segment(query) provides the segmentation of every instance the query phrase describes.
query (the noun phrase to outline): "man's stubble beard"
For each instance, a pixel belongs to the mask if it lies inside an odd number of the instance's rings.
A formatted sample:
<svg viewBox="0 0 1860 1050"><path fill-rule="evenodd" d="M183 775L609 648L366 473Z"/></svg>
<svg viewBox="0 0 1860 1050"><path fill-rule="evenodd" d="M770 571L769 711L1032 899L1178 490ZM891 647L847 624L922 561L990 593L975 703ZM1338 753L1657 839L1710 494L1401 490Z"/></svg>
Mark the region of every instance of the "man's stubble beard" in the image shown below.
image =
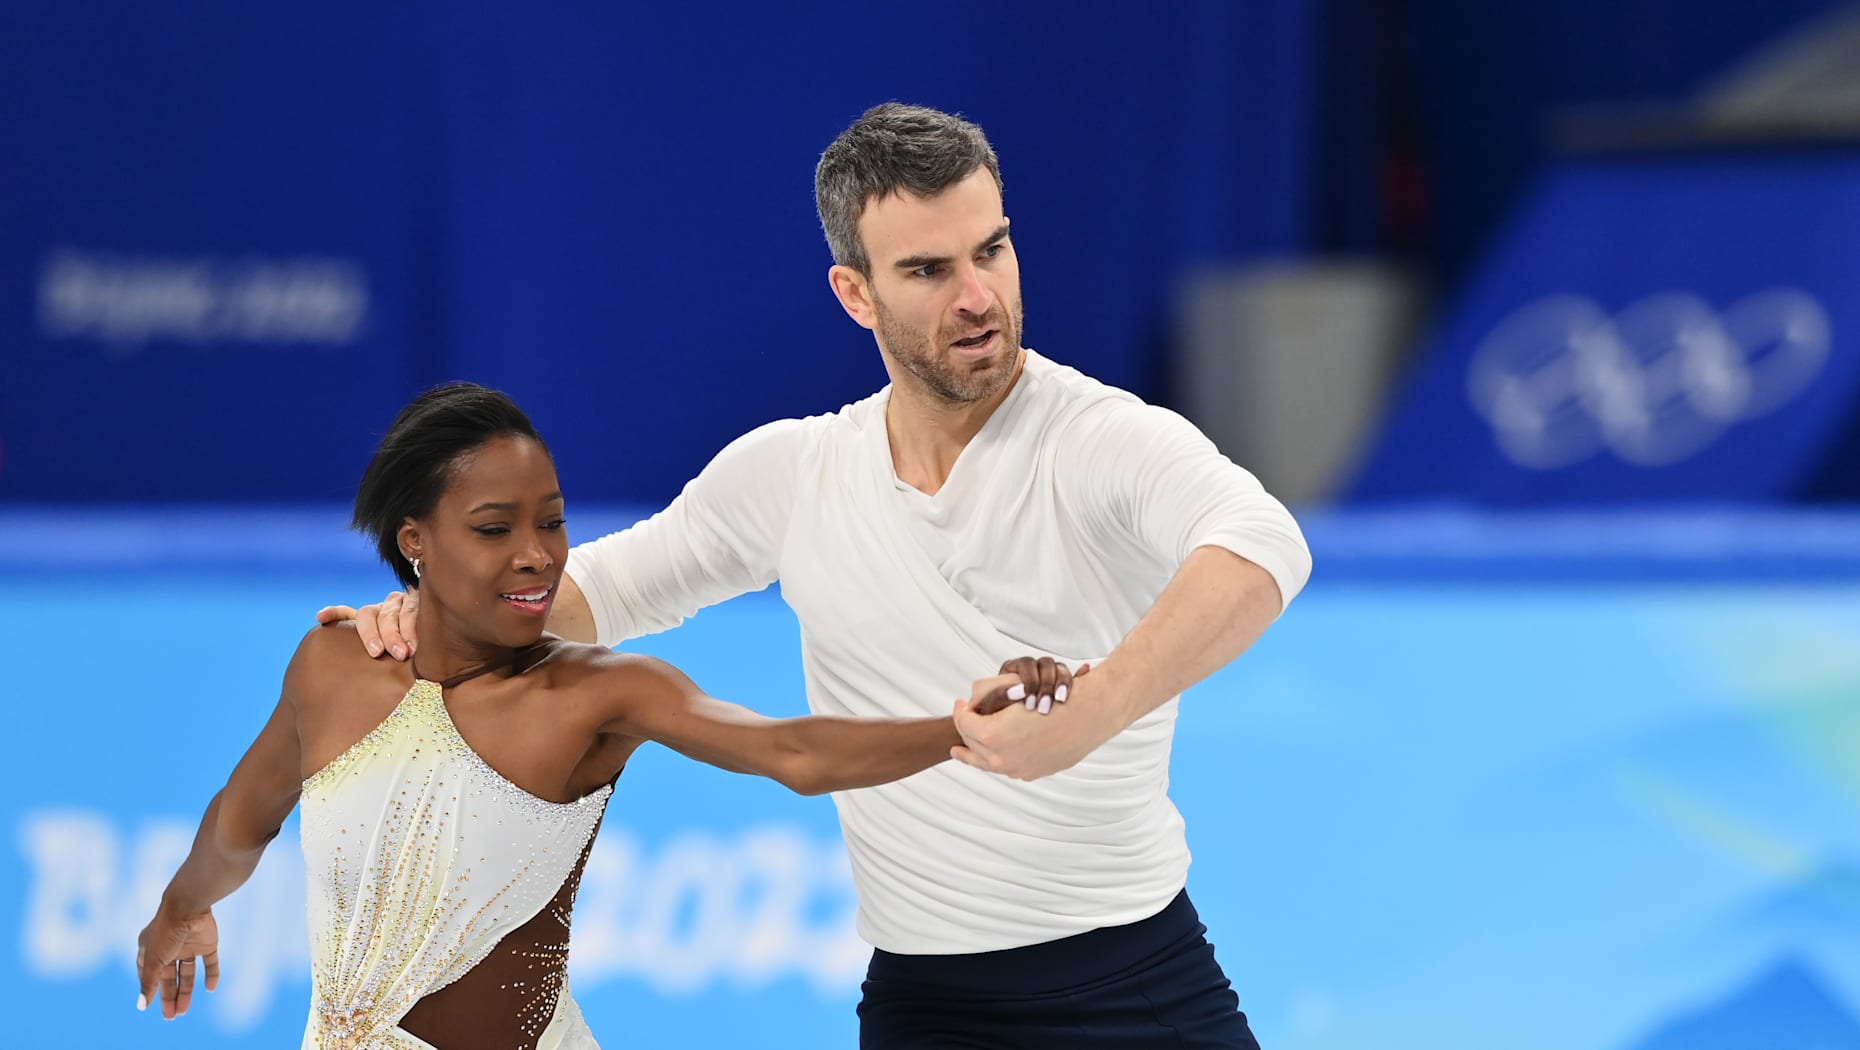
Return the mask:
<svg viewBox="0 0 1860 1050"><path fill-rule="evenodd" d="M882 301L873 299L878 319L877 335L884 349L933 396L951 406L986 400L996 394L1012 379L1024 324L1023 301L1016 299L1010 311L991 312L981 327L994 328L1005 349L981 364L987 366L978 369L972 365L954 365L943 349L948 341L928 337L922 331L900 323Z"/></svg>

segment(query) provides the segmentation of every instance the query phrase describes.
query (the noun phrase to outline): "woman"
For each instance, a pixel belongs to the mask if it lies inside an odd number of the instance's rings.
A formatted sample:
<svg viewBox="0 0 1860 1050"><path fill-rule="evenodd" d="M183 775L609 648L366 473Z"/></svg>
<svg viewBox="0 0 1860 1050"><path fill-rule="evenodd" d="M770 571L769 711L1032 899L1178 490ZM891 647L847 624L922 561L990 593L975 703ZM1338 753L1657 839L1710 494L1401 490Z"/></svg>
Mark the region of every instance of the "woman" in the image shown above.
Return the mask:
<svg viewBox="0 0 1860 1050"><path fill-rule="evenodd" d="M766 718L707 696L663 661L543 637L542 626L567 555L562 499L550 454L526 417L504 394L457 383L428 392L401 411L359 485L354 519L406 586L420 588L419 653L410 663L370 660L345 624L311 630L288 665L277 710L207 809L192 849L139 942L140 1010L158 993L167 1018L187 1011L199 962L209 990L218 984L217 931L210 907L242 884L301 797L314 992L304 1047L381 1048L519 1047L555 1050L596 1046L566 986L569 925L576 885L614 782L635 748L651 739L721 768L767 775L807 795L889 782L937 764L961 741L950 719ZM1034 674L1048 691L1070 676L1043 660ZM1007 676L977 706L991 710L1008 702Z"/></svg>

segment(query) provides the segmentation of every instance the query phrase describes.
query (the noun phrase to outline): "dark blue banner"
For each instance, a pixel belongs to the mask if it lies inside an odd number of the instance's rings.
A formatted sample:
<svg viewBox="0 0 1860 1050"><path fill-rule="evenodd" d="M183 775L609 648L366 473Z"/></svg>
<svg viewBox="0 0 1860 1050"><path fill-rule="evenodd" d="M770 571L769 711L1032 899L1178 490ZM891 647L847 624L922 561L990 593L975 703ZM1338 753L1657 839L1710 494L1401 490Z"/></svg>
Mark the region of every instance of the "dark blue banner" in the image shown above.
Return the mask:
<svg viewBox="0 0 1860 1050"><path fill-rule="evenodd" d="M1432 339L1353 490L1355 499L1464 498L1495 504L1583 502L1632 503L1675 499L1786 500L1811 489L1860 406L1860 299L1852 294L1860 263L1860 155L1806 152L1571 162L1547 175Z"/></svg>

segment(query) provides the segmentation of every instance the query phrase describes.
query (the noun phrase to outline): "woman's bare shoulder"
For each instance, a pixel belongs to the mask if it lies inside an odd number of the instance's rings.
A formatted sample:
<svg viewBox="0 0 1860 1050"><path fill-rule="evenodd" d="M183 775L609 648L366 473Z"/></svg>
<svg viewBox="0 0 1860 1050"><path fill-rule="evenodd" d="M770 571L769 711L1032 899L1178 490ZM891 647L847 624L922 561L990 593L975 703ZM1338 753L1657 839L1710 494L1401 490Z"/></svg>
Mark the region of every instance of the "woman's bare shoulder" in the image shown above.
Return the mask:
<svg viewBox="0 0 1860 1050"><path fill-rule="evenodd" d="M661 659L641 654L623 652L594 644L577 642L546 635L532 650L538 654L537 664L548 666L553 672L566 678L602 678L657 673L672 666Z"/></svg>
<svg viewBox="0 0 1860 1050"><path fill-rule="evenodd" d="M346 684L352 687L358 680L403 676L411 680L411 671L398 672L406 667L386 657L370 657L363 646L351 621L339 622L311 627L300 641L286 671L285 690L287 696L297 702L315 702L332 690Z"/></svg>
<svg viewBox="0 0 1860 1050"><path fill-rule="evenodd" d="M550 637L539 644L548 647L539 664L549 669L556 687L570 690L595 701L622 702L643 693L651 694L668 689L678 689L689 685L689 680L672 665L658 658L641 654L620 652L600 646Z"/></svg>

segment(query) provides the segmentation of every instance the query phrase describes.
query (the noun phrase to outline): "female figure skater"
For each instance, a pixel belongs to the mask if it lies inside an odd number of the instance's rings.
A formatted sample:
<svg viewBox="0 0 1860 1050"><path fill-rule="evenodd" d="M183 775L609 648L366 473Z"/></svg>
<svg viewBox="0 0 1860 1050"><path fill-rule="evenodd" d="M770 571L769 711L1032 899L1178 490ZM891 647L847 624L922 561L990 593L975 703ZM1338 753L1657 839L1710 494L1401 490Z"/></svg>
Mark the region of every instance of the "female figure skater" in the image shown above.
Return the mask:
<svg viewBox="0 0 1860 1050"><path fill-rule="evenodd" d="M542 627L567 556L563 501L550 454L526 417L506 396L481 387L455 383L423 394L401 412L365 471L353 517L406 587L418 586L420 652L411 663L371 660L346 624L312 629L287 667L277 709L206 811L192 848L139 940L140 1009L157 996L170 1019L188 1009L199 963L209 990L218 984L217 931L211 906L242 884L301 798L313 983L304 1047L362 1050L480 1047L580 1050L596 1046L565 981L570 918L579 875L616 779L634 750L649 739L721 768L769 776L806 795L902 779L944 760L961 741L951 719L769 718L706 696L679 671L658 660L544 636ZM1047 691L1071 676L1043 660L1033 673ZM990 687L977 709L1005 706L1009 675Z"/></svg>

